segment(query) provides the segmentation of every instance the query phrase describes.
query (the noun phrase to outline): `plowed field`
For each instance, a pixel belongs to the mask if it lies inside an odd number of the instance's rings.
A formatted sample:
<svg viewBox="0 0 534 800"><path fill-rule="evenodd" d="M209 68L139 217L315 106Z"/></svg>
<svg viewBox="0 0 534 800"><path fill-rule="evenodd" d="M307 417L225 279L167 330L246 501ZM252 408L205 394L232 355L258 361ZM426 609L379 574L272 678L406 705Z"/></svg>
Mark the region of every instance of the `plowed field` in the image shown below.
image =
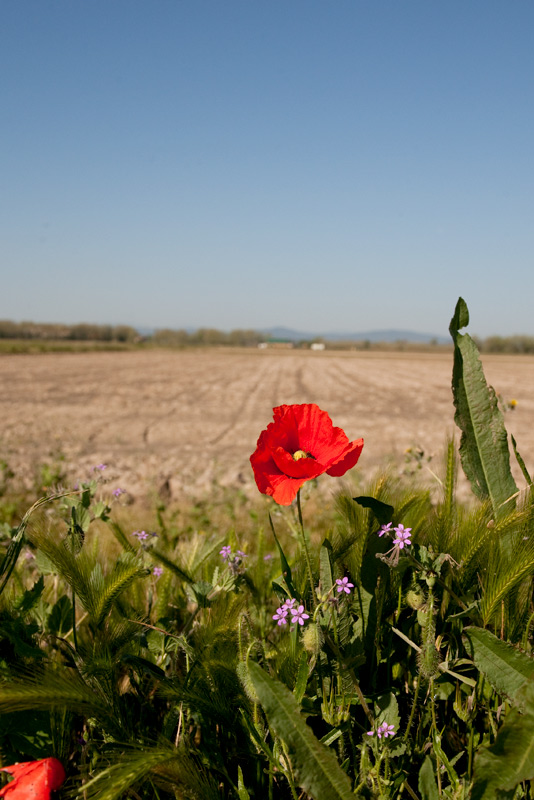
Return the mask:
<svg viewBox="0 0 534 800"><path fill-rule="evenodd" d="M330 413L335 425L342 426L351 440L363 436L366 443L357 469L366 475L391 458L402 468L405 449L416 446L435 457L429 466L435 470L446 438L455 429L450 384L453 354L435 354L229 350L194 350L32 355L7 355L0 358L0 456L20 475L31 475L32 466L62 452L70 480L85 478L94 464L109 464L106 474L135 497L160 487L176 501L208 492L214 482L254 490L248 459L262 430L272 418L271 407L283 403L315 402ZM484 357L487 379L506 400L517 399L517 409L506 414L507 427L515 436L528 467L534 471L534 357Z"/></svg>

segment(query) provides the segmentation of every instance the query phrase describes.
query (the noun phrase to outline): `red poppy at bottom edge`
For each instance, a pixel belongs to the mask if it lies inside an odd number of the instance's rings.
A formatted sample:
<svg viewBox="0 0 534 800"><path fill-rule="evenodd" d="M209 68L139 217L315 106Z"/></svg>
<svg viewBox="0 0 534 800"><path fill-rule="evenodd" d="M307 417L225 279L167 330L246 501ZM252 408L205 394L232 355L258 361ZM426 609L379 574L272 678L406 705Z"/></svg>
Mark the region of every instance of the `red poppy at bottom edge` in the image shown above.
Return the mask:
<svg viewBox="0 0 534 800"><path fill-rule="evenodd" d="M334 426L328 413L313 404L280 405L272 410L274 419L260 435L256 449L250 459L259 491L272 497L279 505L289 505L295 498L300 487L308 480L315 478L324 473L334 477L341 477L356 464L363 448L363 438L350 442L343 430Z"/></svg>
<svg viewBox="0 0 534 800"><path fill-rule="evenodd" d="M64 781L66 776L64 768L59 760L51 757L34 761L20 763L0 768L0 771L7 772L13 776L13 780L0 790L0 796L10 800L50 800L52 791L58 789Z"/></svg>

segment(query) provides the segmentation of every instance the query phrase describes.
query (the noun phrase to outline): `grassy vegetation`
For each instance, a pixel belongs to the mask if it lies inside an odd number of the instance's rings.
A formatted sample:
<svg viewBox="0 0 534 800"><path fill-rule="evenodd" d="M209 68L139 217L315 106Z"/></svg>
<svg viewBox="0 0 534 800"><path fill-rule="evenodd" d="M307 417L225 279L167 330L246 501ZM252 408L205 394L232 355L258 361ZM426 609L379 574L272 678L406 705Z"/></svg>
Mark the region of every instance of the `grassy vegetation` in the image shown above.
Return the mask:
<svg viewBox="0 0 534 800"><path fill-rule="evenodd" d="M341 490L328 506L310 479L290 506L278 506L265 497L252 504L240 493L219 494L189 508L169 508L160 502L143 515L111 492L101 469L74 490L50 492L15 522L4 523L0 567L0 753L4 764L53 757L63 764L68 776L58 795L63 798L230 800L347 800L352 797L486 800L531 798L534 775L534 579L534 499L531 479L513 441L525 482L518 488L510 474L508 442L496 396L486 384L473 340L461 332L469 318L462 300L450 324L454 345L453 395L462 436L459 450L450 441L439 476L440 494L434 497L411 476L380 472L369 485ZM476 495L468 507L455 495L460 460ZM0 504L16 501L14 478L4 464L4 494ZM289 463L290 467L309 456L299 448Z"/></svg>

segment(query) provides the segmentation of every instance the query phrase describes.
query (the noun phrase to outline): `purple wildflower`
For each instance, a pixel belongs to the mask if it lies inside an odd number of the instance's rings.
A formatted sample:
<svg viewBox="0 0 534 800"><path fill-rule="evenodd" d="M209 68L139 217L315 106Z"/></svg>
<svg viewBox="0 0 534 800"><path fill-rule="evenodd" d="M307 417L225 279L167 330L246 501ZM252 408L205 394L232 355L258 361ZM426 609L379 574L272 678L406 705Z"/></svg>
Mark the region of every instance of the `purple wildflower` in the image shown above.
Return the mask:
<svg viewBox="0 0 534 800"><path fill-rule="evenodd" d="M378 738L382 738L382 737L386 738L389 736L394 736L395 734L394 725L388 725L385 721L377 730L377 734Z"/></svg>
<svg viewBox="0 0 534 800"><path fill-rule="evenodd" d="M123 489L121 488L117 488L113 490L112 494L114 497L118 497L127 492Z"/></svg>
<svg viewBox="0 0 534 800"><path fill-rule="evenodd" d="M383 737L386 738L389 736L391 737L395 735L394 725L389 725L385 722L378 727L376 733L379 739ZM371 736L375 736L375 730L366 731L366 735Z"/></svg>
<svg viewBox="0 0 534 800"><path fill-rule="evenodd" d="M346 576L342 579L336 579L337 588L337 592L340 593L344 592L350 594L351 588L354 588L354 584L350 582Z"/></svg>
<svg viewBox="0 0 534 800"><path fill-rule="evenodd" d="M149 538L149 533L143 530L144 531L134 531L131 536L135 536L139 541L143 541Z"/></svg>
<svg viewBox="0 0 534 800"><path fill-rule="evenodd" d="M106 468L107 470L107 465L102 463L93 467L93 471L104 471Z"/></svg>
<svg viewBox="0 0 534 800"><path fill-rule="evenodd" d="M157 578L159 578L163 573L163 568L159 566L155 566L152 574Z"/></svg>
<svg viewBox="0 0 534 800"><path fill-rule="evenodd" d="M303 605L299 605L296 609L291 609L292 618L291 620L292 624L297 623L302 626L305 622L305 620L309 618L309 615L305 613Z"/></svg>
<svg viewBox="0 0 534 800"><path fill-rule="evenodd" d="M288 614L288 610L282 606L282 607L278 608L276 612L272 618L277 621L278 626L287 624L287 620L286 618Z"/></svg>
<svg viewBox="0 0 534 800"><path fill-rule="evenodd" d="M297 602L295 598L290 598L286 600L285 599L283 606L289 610L292 609L296 602Z"/></svg>
<svg viewBox="0 0 534 800"><path fill-rule="evenodd" d="M235 555L241 559L248 557L247 556L247 554L240 550L237 550Z"/></svg>
<svg viewBox="0 0 534 800"><path fill-rule="evenodd" d="M267 554L263 556L263 560L266 562L267 562L273 559L273 558L272 554Z"/></svg>
<svg viewBox="0 0 534 800"><path fill-rule="evenodd" d="M223 546L219 553L222 557L224 561L227 561L231 556L231 547L232 546L228 545L227 546Z"/></svg>
<svg viewBox="0 0 534 800"><path fill-rule="evenodd" d="M406 546L411 544L411 528L406 528L400 523L394 530L398 536L393 540L393 544L398 546L399 549L402 549Z"/></svg>
<svg viewBox="0 0 534 800"><path fill-rule="evenodd" d="M392 522L389 522L389 523L381 525L381 526L378 532L378 536L381 537L385 534L390 534L391 530Z"/></svg>

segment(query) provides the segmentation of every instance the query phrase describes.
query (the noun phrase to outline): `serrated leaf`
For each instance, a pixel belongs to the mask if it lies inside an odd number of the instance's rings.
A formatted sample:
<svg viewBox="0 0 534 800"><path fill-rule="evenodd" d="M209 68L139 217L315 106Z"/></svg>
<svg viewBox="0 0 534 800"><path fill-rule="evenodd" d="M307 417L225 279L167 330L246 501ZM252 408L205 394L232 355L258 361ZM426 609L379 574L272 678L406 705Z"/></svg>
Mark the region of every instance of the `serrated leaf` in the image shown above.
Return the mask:
<svg viewBox="0 0 534 800"><path fill-rule="evenodd" d="M296 699L285 686L271 677L257 663L249 663L249 673L252 681L270 725L285 744L292 766L296 783L315 800L353 800L350 781L341 768L333 752L319 742L305 722Z"/></svg>
<svg viewBox="0 0 534 800"><path fill-rule="evenodd" d="M495 390L486 383L476 344L468 334L460 334L458 330L469 323L469 314L464 300L459 298L449 329L454 343L454 360L452 382L453 397L456 410L455 421L461 431L460 454L462 466L474 492L481 500L490 499L496 517L500 517L514 506L512 499L518 491L510 469L510 456L506 431L502 414L498 407Z"/></svg>
<svg viewBox="0 0 534 800"><path fill-rule="evenodd" d="M472 800L494 800L505 792L512 792L520 782L534 780L534 682L529 682L517 695L517 701L524 711L514 708L508 713L505 721L498 733L494 745L488 748L482 747L476 753L474 764L474 781L471 793Z"/></svg>
<svg viewBox="0 0 534 800"><path fill-rule="evenodd" d="M23 614L32 609L38 601L41 596L44 589L44 579L42 574L31 589L25 591L22 597L16 605L18 611Z"/></svg>
<svg viewBox="0 0 534 800"><path fill-rule="evenodd" d="M534 680L534 659L516 649L511 645L499 639L489 631L478 627L471 626L464 629L464 634L470 645L470 654L476 666L487 679L496 692L507 697L514 705L519 702L520 692L529 681Z"/></svg>
<svg viewBox="0 0 534 800"><path fill-rule="evenodd" d="M51 634L63 636L69 631L72 626L72 604L69 598L63 594L54 605L51 610L46 623L47 629Z"/></svg>

